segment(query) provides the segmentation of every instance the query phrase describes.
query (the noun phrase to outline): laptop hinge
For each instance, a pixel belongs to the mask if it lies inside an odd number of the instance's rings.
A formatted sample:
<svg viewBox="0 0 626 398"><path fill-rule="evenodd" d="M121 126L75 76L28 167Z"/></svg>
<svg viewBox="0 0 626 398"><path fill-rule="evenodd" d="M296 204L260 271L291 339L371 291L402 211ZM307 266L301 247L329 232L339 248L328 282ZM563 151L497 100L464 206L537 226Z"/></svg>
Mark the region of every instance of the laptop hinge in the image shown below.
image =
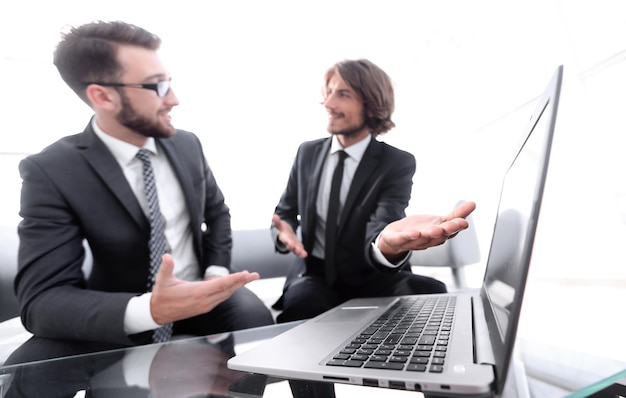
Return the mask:
<svg viewBox="0 0 626 398"><path fill-rule="evenodd" d="M495 360L492 347L484 311L483 303L479 295L472 298L474 338L475 356L475 362L479 364L484 364L495 365Z"/></svg>

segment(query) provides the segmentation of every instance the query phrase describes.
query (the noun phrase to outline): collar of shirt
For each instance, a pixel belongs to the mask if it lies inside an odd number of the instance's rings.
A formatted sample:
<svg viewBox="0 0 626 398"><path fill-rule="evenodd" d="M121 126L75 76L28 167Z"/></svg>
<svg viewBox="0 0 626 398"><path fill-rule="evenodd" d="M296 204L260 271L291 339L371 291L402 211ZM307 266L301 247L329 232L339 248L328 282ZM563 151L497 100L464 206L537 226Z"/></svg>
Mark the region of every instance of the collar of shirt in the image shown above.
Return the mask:
<svg viewBox="0 0 626 398"><path fill-rule="evenodd" d="M371 134L368 134L366 138L356 143L345 148L342 147L338 140L337 136L335 134L332 138L330 152L331 155L335 153L340 150L344 150L348 154L350 158L354 159L358 164L361 160L372 138Z"/></svg>
<svg viewBox="0 0 626 398"><path fill-rule="evenodd" d="M92 127L95 133L104 143L111 152L116 160L123 166L126 166L136 159L135 157L138 151L138 147L123 141L112 136L103 131L98 125L94 118L92 122ZM143 147L156 155L158 154L156 143L153 137L149 137Z"/></svg>

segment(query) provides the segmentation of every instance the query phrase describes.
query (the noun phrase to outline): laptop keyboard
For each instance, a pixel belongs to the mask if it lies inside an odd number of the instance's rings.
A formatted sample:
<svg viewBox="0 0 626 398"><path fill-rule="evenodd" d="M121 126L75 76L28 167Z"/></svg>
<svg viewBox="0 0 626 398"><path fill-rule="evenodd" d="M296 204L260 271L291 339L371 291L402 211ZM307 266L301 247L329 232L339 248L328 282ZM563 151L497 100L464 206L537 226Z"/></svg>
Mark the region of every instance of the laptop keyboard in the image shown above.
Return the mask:
<svg viewBox="0 0 626 398"><path fill-rule="evenodd" d="M444 369L449 337L452 328L456 297L410 296L412 297L401 297L397 303L366 328L346 345L340 347L326 365L331 366L358 367L404 371L441 373Z"/></svg>

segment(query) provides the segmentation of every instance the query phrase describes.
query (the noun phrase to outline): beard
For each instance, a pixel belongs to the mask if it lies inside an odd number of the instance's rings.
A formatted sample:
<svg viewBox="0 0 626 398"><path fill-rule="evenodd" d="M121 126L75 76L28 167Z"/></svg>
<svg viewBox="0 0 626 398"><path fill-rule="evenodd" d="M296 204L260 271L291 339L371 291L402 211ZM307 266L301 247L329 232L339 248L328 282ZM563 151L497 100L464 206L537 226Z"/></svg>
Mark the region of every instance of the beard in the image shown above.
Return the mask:
<svg viewBox="0 0 626 398"><path fill-rule="evenodd" d="M347 125L342 128L338 129L332 128L330 125L326 128L328 132L334 135L342 135L348 137L360 134L363 130L368 128L367 122L364 111L359 120L356 124Z"/></svg>
<svg viewBox="0 0 626 398"><path fill-rule="evenodd" d="M341 129L333 129L330 127L327 129L329 133L336 135L342 135L348 137L356 135L360 133L365 129L367 128L367 123L364 121L360 121L362 122L358 125L349 126L345 128Z"/></svg>
<svg viewBox="0 0 626 398"><path fill-rule="evenodd" d="M168 138L175 133L175 128L168 124L159 123L158 119L150 119L138 113L133 107L125 94L120 90L122 108L116 117L118 122L122 125L146 137L163 138Z"/></svg>

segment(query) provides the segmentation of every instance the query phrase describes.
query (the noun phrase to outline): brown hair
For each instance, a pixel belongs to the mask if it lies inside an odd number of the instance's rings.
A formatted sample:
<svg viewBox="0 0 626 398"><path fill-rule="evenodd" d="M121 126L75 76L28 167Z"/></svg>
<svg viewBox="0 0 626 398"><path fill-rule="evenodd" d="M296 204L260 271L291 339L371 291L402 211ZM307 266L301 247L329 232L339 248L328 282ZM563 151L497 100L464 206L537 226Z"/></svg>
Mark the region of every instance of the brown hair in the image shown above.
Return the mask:
<svg viewBox="0 0 626 398"><path fill-rule="evenodd" d="M395 123L390 119L394 111L394 92L393 85L389 76L379 67L367 59L360 59L358 60L345 60L337 63L327 70L325 77L325 84L327 85L331 77L337 74L354 90L360 94L363 99L365 121L374 137L378 135L383 134L395 127Z"/></svg>
<svg viewBox="0 0 626 398"><path fill-rule="evenodd" d="M85 82L94 81L114 81L122 75L122 68L117 59L117 50L120 45L133 45L157 51L161 43L160 37L140 27L120 21L107 22L97 21L77 27L73 27L66 33L62 34L62 39L57 46L54 55L53 62L66 84L84 101L88 103L85 93Z"/></svg>

